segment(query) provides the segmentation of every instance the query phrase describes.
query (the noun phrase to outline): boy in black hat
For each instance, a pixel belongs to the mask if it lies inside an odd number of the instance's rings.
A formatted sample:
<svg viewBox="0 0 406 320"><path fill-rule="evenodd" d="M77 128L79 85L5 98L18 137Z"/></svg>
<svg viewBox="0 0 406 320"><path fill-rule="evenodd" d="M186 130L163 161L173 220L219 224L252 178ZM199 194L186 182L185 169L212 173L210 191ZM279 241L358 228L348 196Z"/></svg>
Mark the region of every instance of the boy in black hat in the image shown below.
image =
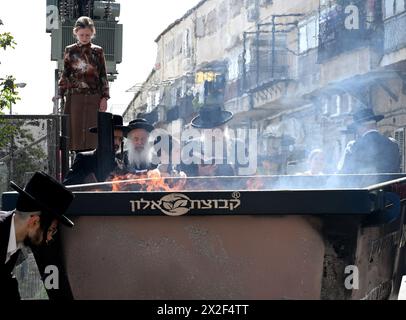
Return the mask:
<svg viewBox="0 0 406 320"><path fill-rule="evenodd" d="M343 163L339 173L346 174L364 174L387 173L396 173L400 172L400 153L398 144L393 138L389 138L383 135L378 131L377 122L381 121L384 117L381 115L375 115L372 109L368 108L363 108L353 114L353 122L348 128L348 130L355 132L358 138L348 143L345 152Z"/></svg>
<svg viewBox="0 0 406 320"><path fill-rule="evenodd" d="M70 204L73 199L73 194L57 181L48 175L42 172L36 172L24 189L11 182L11 187L16 190L19 194L15 211L9 212L0 212L0 299L13 300L20 300L18 284L12 273L22 247L28 246L33 248L53 240L54 235L57 231L58 222L61 222L69 227L73 227L73 222L64 215Z"/></svg>
<svg viewBox="0 0 406 320"><path fill-rule="evenodd" d="M63 182L64 185L77 185L85 183L91 183L104 182L108 177L111 172L105 172L103 173L99 172L97 162L98 156L96 148L95 150L87 152L77 153L76 157ZM123 124L123 120L122 116L116 115L112 115L112 121L114 136L114 151L116 155L122 149L123 145L123 133L126 128ZM90 132L95 134L99 131L97 127L95 128L90 128ZM112 165L111 171L114 171L114 163Z"/></svg>

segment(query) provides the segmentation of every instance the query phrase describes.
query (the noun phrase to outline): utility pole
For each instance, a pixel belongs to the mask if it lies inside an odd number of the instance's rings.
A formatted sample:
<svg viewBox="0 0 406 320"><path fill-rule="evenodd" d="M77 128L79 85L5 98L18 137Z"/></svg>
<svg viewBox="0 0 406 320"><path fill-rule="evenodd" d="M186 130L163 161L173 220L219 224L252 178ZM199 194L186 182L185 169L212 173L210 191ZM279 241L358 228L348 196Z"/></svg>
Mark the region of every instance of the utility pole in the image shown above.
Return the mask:
<svg viewBox="0 0 406 320"><path fill-rule="evenodd" d="M10 148L9 152L10 156L9 161L9 169L8 174L9 172L8 182L10 182L13 178L13 173L14 169L13 162L13 156L14 140L14 136L13 132L11 132L10 143ZM10 121L12 121L12 102L10 102L9 111L10 117Z"/></svg>

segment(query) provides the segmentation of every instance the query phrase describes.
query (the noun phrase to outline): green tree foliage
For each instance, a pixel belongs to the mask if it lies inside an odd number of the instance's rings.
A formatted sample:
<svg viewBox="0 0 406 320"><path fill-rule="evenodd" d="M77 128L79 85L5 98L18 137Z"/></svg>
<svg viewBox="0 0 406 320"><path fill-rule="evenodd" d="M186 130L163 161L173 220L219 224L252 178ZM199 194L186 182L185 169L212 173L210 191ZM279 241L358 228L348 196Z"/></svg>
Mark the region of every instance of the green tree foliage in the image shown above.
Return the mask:
<svg viewBox="0 0 406 320"><path fill-rule="evenodd" d="M8 109L20 99L17 92L16 88L15 78L11 75L9 75L2 77L0 73L0 115L5 113L3 111ZM10 136L16 134L16 127L12 126L6 122L6 120L0 118L0 149L4 148L8 141ZM0 33L0 50L14 49L16 44L12 35L8 32L3 32L5 33ZM4 24L0 20L0 25ZM1 60L0 65L1 67Z"/></svg>
<svg viewBox="0 0 406 320"><path fill-rule="evenodd" d="M8 75L4 77L0 77L0 113L5 109L9 109L11 105L16 103L20 99L17 92L16 87L15 79L12 75ZM14 49L16 44L13 36L8 32L0 33L0 49L6 50L9 48Z"/></svg>
<svg viewBox="0 0 406 320"><path fill-rule="evenodd" d="M0 194L8 189L8 180L12 180L20 184L24 184L28 174L38 170L46 170L47 156L41 143L35 140L30 128L35 124L19 119L7 119L4 115L6 111L20 99L17 89L15 76L10 75L2 76L1 71L1 60L0 63ZM13 37L9 32L0 33L0 52L9 49L14 49L16 44ZM0 19L0 26L2 25Z"/></svg>

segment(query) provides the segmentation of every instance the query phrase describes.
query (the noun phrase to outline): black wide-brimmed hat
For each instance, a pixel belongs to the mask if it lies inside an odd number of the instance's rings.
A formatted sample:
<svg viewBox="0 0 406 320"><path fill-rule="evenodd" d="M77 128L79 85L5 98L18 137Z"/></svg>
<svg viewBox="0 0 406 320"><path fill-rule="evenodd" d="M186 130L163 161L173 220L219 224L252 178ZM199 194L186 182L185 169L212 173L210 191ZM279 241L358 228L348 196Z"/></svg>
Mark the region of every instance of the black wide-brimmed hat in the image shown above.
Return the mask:
<svg viewBox="0 0 406 320"><path fill-rule="evenodd" d="M214 128L222 125L230 121L233 117L233 113L229 111L222 110L221 106L203 106L200 110L199 115L191 121L191 125L196 128L207 129Z"/></svg>
<svg viewBox="0 0 406 320"><path fill-rule="evenodd" d="M142 118L138 118L130 122L126 128L125 126L124 130L123 130L125 138L132 130L139 129L143 129L147 131L148 132L152 132L154 129L153 125L150 124L147 120Z"/></svg>
<svg viewBox="0 0 406 320"><path fill-rule="evenodd" d="M119 115L113 115L112 118L113 130L125 130L126 126L123 125L123 117ZM93 127L88 130L92 133L96 133L98 132L98 128L97 127Z"/></svg>
<svg viewBox="0 0 406 320"><path fill-rule="evenodd" d="M64 224L70 227L74 227L74 223L64 215L71 203L74 197L73 193L66 188L52 177L43 172L36 172L23 189L12 181L10 182L10 186L19 193L19 197L23 197L27 202L34 203L35 207L39 209L42 213L49 214L53 216Z"/></svg>
<svg viewBox="0 0 406 320"><path fill-rule="evenodd" d="M375 115L375 114L371 108L362 108L353 114L353 123L348 126L347 129L348 132L354 131L356 127L364 123L372 121L378 122L385 118L384 117L383 115Z"/></svg>

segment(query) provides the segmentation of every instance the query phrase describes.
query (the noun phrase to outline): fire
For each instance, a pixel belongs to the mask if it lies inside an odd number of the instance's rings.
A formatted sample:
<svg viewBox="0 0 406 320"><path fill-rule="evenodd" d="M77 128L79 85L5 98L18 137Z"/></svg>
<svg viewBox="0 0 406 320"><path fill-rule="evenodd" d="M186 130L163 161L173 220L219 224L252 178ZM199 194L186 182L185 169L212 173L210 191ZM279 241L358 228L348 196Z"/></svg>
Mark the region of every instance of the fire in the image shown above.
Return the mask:
<svg viewBox="0 0 406 320"><path fill-rule="evenodd" d="M186 176L176 180L171 177L163 177L159 170L155 169L141 174L132 174L132 173L121 175L115 175L108 181L112 183L112 192L129 191L163 191L167 192L176 191L182 190L186 182Z"/></svg>

